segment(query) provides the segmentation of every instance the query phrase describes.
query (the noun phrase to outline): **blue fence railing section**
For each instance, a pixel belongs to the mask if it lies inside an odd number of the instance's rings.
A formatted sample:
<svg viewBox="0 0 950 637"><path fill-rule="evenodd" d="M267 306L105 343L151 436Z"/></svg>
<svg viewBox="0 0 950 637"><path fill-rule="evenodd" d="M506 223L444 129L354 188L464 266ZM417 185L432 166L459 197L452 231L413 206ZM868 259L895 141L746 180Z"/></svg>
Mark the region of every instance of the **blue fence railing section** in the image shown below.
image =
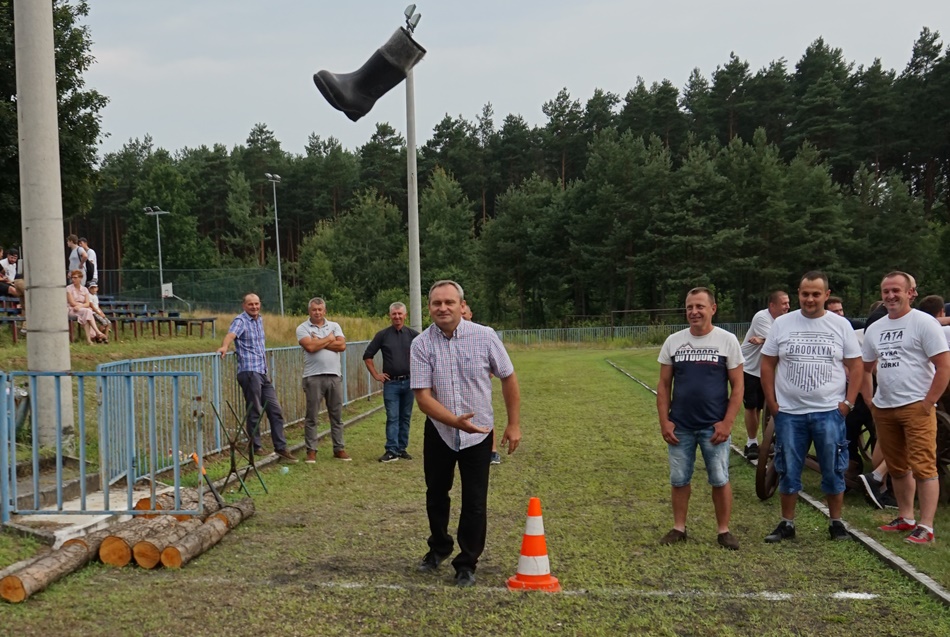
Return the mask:
<svg viewBox="0 0 950 637"><path fill-rule="evenodd" d="M216 353L161 357L121 361L98 366L97 371L119 373L187 372L196 374L202 379L205 390L203 404L198 407L206 454L220 452L227 446L228 435L243 427L245 408L243 394L236 380L237 360L234 352L222 357ZM306 405L302 389L303 349L298 346L294 347L271 348L267 350L268 370L275 387L286 423L291 424L302 421L305 415ZM342 358L344 405L368 397L381 390L381 385L371 377L361 359L369 341L348 342ZM128 425L125 417L127 413L120 410L106 410L104 429L113 435ZM136 409L131 412L137 432L146 431L149 414L148 410ZM159 465L164 456L166 463L165 470L172 468L174 457L160 452L167 451L167 444L158 439ZM151 442L140 435L135 439L137 447L151 454ZM263 433L269 432L269 424L265 415L259 424ZM133 391L137 396L144 391L144 386L133 386ZM123 475L116 474L109 477L113 482ZM379 369L382 363L378 359L376 364Z"/></svg>
<svg viewBox="0 0 950 637"><path fill-rule="evenodd" d="M3 399L0 411L0 522L8 522L11 514L81 514L148 513L152 508L134 511L134 482L140 477L149 477L151 501L155 503L155 475L164 468L172 466L175 498L174 513L195 514L201 511L200 499L197 509L182 509L180 505L180 465L189 463L192 451L203 457L203 439L201 426L201 376L193 372L98 372L12 372L0 375L0 395ZM20 454L16 436L28 437L25 431L18 432L14 388L24 389L30 405L55 404L55 441L52 455L38 444L40 437L39 409L30 409L30 419L21 425L33 442L25 453ZM106 475L136 476L118 493L113 493ZM63 507L67 489L78 492L79 507ZM64 426L63 409L72 411L72 430ZM94 458L98 460L99 479L90 474L89 463ZM90 436L92 427L98 435Z"/></svg>
<svg viewBox="0 0 950 637"><path fill-rule="evenodd" d="M678 331L689 327L688 324L669 325L658 324L652 325L547 329L519 330L504 330L498 331L499 338L506 344L529 346L545 344L576 344L605 342L613 340L658 341L657 346L668 336ZM736 335L741 341L750 326L749 321L739 323L716 323L717 326Z"/></svg>

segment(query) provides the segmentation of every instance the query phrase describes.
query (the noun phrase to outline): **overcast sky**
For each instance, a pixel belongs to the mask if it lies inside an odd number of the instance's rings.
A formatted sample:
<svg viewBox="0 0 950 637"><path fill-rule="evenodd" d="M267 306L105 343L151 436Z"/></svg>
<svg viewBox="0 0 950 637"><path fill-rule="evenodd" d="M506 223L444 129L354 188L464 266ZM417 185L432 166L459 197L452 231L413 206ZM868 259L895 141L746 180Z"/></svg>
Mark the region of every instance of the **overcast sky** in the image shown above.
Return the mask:
<svg viewBox="0 0 950 637"><path fill-rule="evenodd" d="M648 85L665 78L681 89L695 66L707 77L734 52L756 70L783 56L792 70L808 45L821 36L857 65L869 65L877 56L886 68L902 70L924 25L950 38L950 0L804 0L783 3L746 0L639 2L632 0L507 0L422 0L416 9L423 14L415 37L429 52L415 69L417 134L420 146L446 113L473 121L487 102L493 105L497 124L509 113L521 114L531 125L545 123L541 107L564 87L583 104L597 87L623 96L641 75ZM313 73L324 68L338 73L356 70L403 22L404 0L351 0L335 2L312 0L92 0L88 19L96 62L86 76L87 84L111 99L102 113L103 153L116 150L130 139L150 134L157 146L172 150L216 143L243 144L255 123L266 123L289 152L302 153L310 133L338 139L352 150L369 140L377 122L385 121L405 135L405 92L401 85L379 100L371 113L355 124L326 103L311 81Z"/></svg>

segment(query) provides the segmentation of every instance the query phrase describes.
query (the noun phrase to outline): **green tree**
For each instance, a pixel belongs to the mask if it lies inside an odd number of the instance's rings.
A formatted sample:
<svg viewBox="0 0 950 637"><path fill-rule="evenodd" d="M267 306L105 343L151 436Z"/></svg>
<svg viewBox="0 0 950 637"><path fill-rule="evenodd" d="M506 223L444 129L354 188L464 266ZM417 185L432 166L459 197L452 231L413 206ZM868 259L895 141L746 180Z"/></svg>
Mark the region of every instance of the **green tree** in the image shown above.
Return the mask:
<svg viewBox="0 0 950 637"><path fill-rule="evenodd" d="M474 259L475 247L472 203L464 194L458 182L441 168L435 168L428 186L422 193L420 200L419 220L420 224L421 275L424 283L442 279L453 279L468 288L476 271Z"/></svg>
<svg viewBox="0 0 950 637"><path fill-rule="evenodd" d="M60 158L64 218L71 221L85 218L90 211L95 191L95 174L96 151L100 139L101 111L109 100L96 90L86 88L84 74L95 61L91 53L92 42L88 26L80 24L89 14L89 4L85 1L53 0L54 38L59 128ZM0 66L0 135L0 215L4 220L0 233L0 244L9 245L20 238L19 167L15 60L13 1L0 2L0 60L6 60Z"/></svg>

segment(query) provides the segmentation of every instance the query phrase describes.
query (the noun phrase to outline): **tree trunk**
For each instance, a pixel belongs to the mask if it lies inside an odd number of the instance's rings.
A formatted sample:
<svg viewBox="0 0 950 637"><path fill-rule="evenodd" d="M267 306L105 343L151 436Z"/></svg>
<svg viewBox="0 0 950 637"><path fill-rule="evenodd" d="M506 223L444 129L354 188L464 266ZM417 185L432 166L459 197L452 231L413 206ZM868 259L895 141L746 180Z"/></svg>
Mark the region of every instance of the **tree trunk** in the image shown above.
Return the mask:
<svg viewBox="0 0 950 637"><path fill-rule="evenodd" d="M43 590L56 581L86 564L91 558L90 554L82 544L73 544L61 548L34 562L17 573L6 577L0 580L0 597L9 602L18 603L23 601L32 595Z"/></svg>
<svg viewBox="0 0 950 637"><path fill-rule="evenodd" d="M180 493L180 510L196 510L198 506L198 493L196 489L182 489ZM158 512L163 511L174 510L174 495L170 493L164 493L156 496L156 503L154 509ZM204 513L201 519L221 508L210 491L204 491L203 509ZM151 497L138 500L135 504L134 509L139 511L151 509ZM188 514L179 514L175 516L180 522L195 517ZM141 516L147 518L152 518L163 514L155 513Z"/></svg>
<svg viewBox="0 0 950 637"><path fill-rule="evenodd" d="M136 563L142 568L151 569L156 567L161 561L161 553L167 547L177 542L190 533L194 531L203 524L197 518L180 522L153 534L139 541L132 546L132 553Z"/></svg>
<svg viewBox="0 0 950 637"><path fill-rule="evenodd" d="M161 553L161 563L167 568L180 568L196 557L204 553L220 541L229 530L228 524L219 518L212 517L197 529L183 538L173 545L166 547Z"/></svg>
<svg viewBox="0 0 950 637"><path fill-rule="evenodd" d="M223 521L227 524L229 529L232 529L245 520L254 515L255 511L255 507L252 498L246 498L225 507L212 515L211 518L217 518Z"/></svg>
<svg viewBox="0 0 950 637"><path fill-rule="evenodd" d="M122 567L128 565L132 559L132 546L146 538L150 537L178 523L173 516L166 515L151 519L138 518L124 528L111 534L102 540L99 550L99 557L102 562L111 566Z"/></svg>

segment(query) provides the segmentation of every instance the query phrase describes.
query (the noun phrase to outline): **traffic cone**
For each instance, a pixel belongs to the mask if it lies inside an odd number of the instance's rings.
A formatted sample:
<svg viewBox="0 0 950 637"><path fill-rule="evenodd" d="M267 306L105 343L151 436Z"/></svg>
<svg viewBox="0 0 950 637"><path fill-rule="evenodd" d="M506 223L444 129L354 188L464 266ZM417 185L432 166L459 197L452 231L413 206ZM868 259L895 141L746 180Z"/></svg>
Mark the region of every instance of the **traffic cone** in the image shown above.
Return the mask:
<svg viewBox="0 0 950 637"><path fill-rule="evenodd" d="M533 496L529 501L525 531L516 575L508 579L508 590L539 590L547 592L558 592L562 589L557 579L550 574L550 568L543 525L541 506L539 498Z"/></svg>

